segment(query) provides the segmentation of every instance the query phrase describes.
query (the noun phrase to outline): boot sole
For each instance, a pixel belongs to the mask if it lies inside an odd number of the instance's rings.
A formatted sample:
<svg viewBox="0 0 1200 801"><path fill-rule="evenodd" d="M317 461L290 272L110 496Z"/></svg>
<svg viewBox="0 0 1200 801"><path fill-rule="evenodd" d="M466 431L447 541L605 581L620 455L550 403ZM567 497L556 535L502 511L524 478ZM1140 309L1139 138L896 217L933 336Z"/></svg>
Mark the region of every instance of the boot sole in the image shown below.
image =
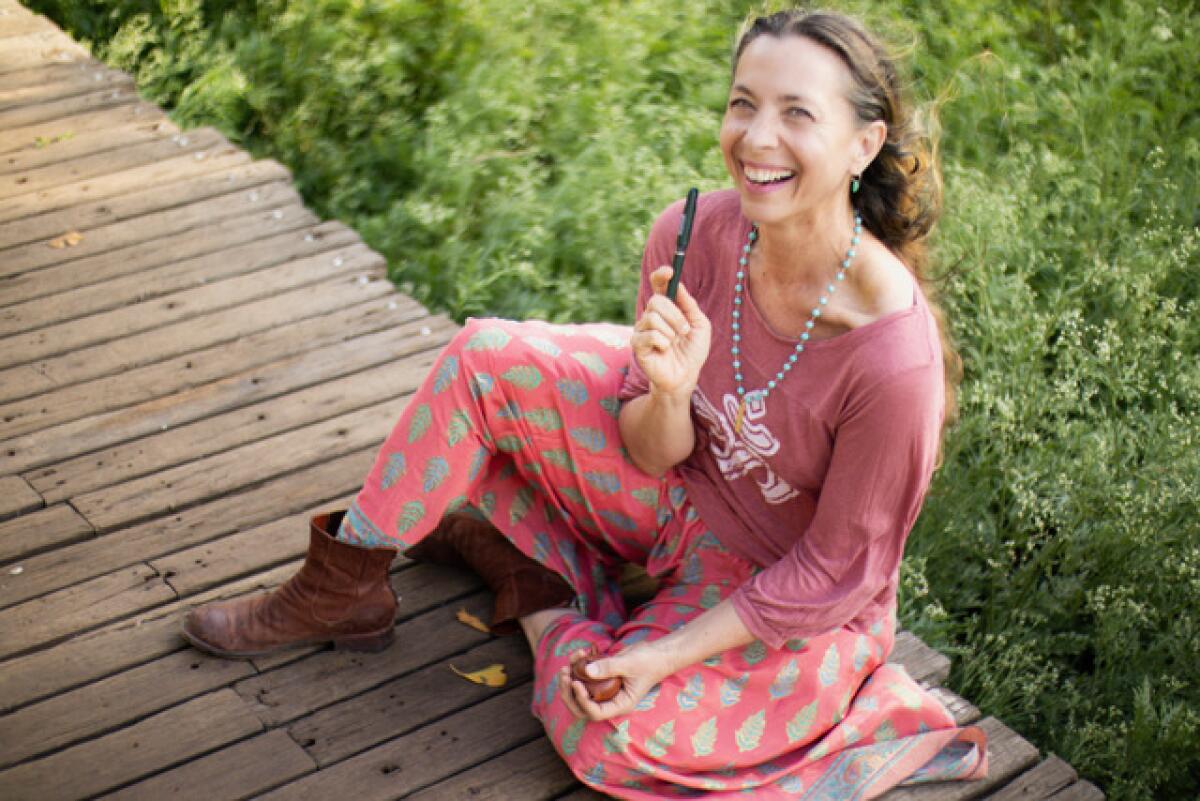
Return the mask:
<svg viewBox="0 0 1200 801"><path fill-rule="evenodd" d="M313 645L321 645L332 642L336 649L354 652L380 652L391 646L395 639L394 628L390 627L383 631L332 638L321 638L299 641L279 646L257 650L233 651L220 648L207 642L187 631L186 627L181 627L181 635L194 647L209 654L231 659L245 659L272 654L290 649Z"/></svg>

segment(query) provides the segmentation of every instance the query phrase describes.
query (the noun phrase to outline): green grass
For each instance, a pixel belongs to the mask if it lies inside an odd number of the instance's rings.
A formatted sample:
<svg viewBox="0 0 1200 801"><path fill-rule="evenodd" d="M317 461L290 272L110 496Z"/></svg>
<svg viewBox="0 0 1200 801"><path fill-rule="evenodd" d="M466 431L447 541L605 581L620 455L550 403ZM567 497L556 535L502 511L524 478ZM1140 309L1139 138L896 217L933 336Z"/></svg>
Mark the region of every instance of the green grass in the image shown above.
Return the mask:
<svg viewBox="0 0 1200 801"><path fill-rule="evenodd" d="M1116 799L1191 799L1200 793L1200 426L1197 226L1200 218L1200 97L1193 53L1200 29L1193 3L1057 2L1038 4L928 0L857 7L907 49L917 94L940 101L947 209L934 241L946 302L965 361L961 422L948 434L946 458L908 548L902 595L904 623L956 659L951 686L1099 783ZM714 189L726 183L716 143L733 30L747 7L734 1L669 4L648 0L454 0L76 3L36 0L42 8L112 63L136 74L141 91L187 125L212 124L252 152L288 163L312 208L353 225L386 258L401 288L460 319L471 313L572 320L629 320L643 237L656 212L692 185Z"/></svg>

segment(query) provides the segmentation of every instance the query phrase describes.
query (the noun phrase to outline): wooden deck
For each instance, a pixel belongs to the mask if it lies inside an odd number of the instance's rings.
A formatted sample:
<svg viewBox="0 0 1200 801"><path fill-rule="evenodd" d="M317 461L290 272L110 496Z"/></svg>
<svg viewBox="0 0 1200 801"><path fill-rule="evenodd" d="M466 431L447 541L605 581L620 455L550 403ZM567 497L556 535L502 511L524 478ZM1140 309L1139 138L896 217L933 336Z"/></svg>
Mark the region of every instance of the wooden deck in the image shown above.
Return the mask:
<svg viewBox="0 0 1200 801"><path fill-rule="evenodd" d="M305 208L281 165L251 159L210 129L181 132L155 106L139 101L129 77L97 63L55 27L10 0L0 4L0 799L320 798L513 799L598 798L568 774L528 711L531 662L521 641L493 639L453 621L459 606L485 615L491 599L472 575L397 560L391 581L402 600L397 646L377 656L308 649L248 662L213 659L187 647L176 631L181 613L193 604L274 585L294 572L306 546L308 515L347 503L372 463L375 450L455 326L394 291L382 260L342 224L320 221ZM1056 757L1047 758L996 719L986 718L992 770L988 781L898 790L886 798L926 801L975 798L1077 801L1104 797ZM945 680L950 662L905 633L893 657L931 686ZM448 668L473 669L499 660L512 680L500 691L467 684ZM962 722L978 719L978 710L946 690L938 690Z"/></svg>

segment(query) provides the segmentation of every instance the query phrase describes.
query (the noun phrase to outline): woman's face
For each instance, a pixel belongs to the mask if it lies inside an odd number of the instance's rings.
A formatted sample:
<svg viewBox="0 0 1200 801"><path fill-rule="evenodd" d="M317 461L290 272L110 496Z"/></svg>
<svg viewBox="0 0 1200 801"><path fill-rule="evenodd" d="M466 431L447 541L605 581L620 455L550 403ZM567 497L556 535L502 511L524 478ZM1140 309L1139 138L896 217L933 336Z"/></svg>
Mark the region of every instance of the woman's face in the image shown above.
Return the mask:
<svg viewBox="0 0 1200 801"><path fill-rule="evenodd" d="M720 142L726 166L740 194L744 216L760 224L779 223L849 197L849 178L865 167L873 153L867 126L859 126L847 97L853 79L847 67L834 52L805 37L760 35L747 46L738 61L720 134Z"/></svg>

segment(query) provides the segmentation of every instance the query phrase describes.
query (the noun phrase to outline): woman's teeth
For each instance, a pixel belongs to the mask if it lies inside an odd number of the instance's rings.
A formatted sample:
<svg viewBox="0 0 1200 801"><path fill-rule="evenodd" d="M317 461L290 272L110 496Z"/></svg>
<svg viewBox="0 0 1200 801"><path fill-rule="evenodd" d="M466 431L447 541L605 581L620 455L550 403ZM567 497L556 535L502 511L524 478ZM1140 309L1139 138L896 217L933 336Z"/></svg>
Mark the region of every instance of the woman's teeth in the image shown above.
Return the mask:
<svg viewBox="0 0 1200 801"><path fill-rule="evenodd" d="M746 167L745 174L748 180L754 183L761 184L773 183L789 179L795 175L794 171L761 169Z"/></svg>

